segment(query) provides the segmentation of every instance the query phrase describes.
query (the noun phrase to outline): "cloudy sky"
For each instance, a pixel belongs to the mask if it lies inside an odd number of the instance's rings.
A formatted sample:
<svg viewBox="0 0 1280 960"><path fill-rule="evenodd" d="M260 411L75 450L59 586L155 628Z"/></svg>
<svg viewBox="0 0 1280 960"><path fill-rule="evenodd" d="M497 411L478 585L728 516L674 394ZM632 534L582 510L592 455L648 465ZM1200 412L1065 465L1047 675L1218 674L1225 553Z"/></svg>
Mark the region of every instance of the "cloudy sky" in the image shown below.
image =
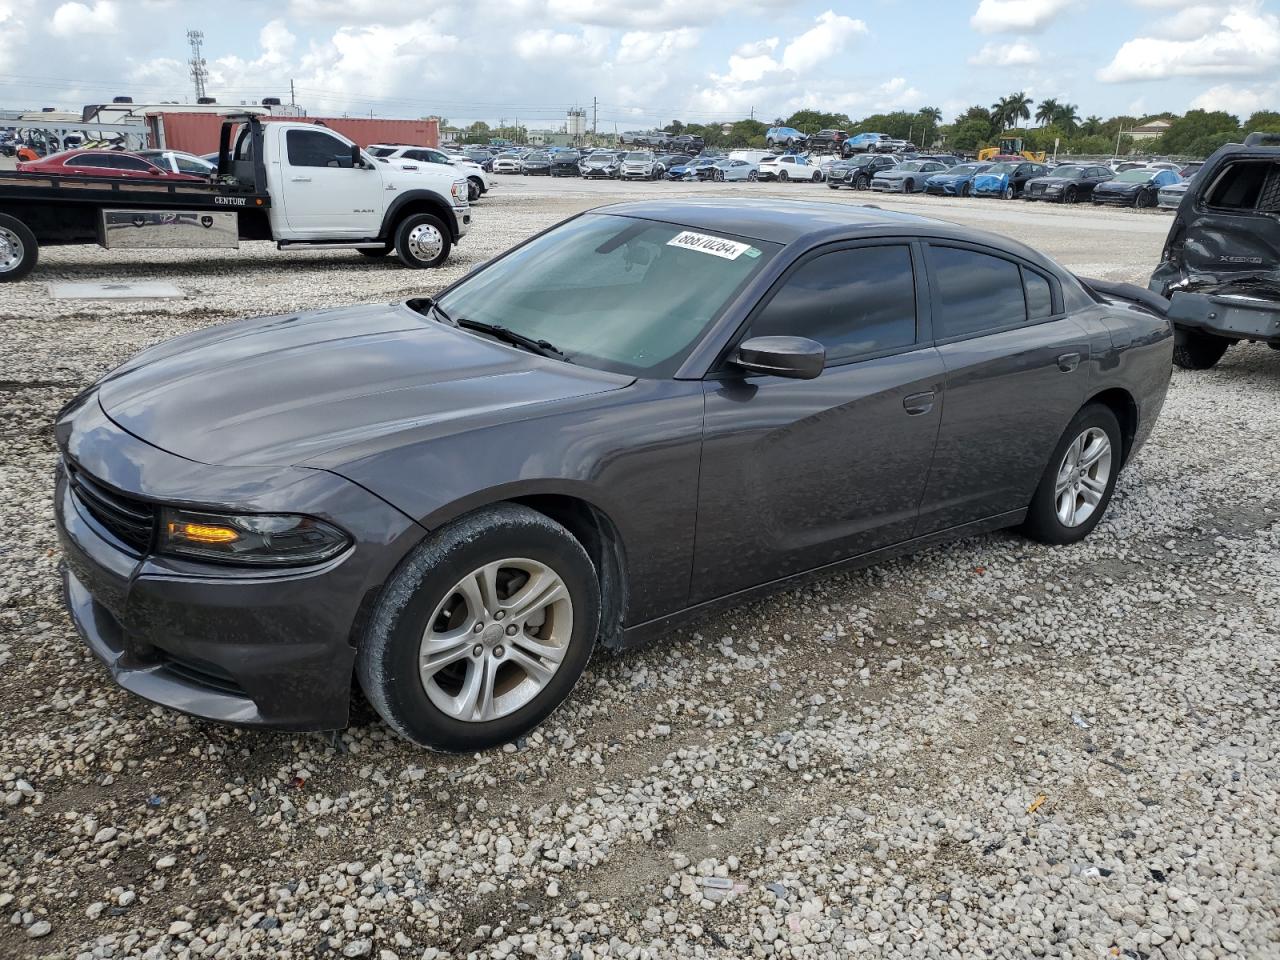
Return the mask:
<svg viewBox="0 0 1280 960"><path fill-rule="evenodd" d="M226 0L0 0L0 108L78 107L125 93L140 101L194 98L187 70L186 30L203 30L211 93L226 104L288 94L292 78L300 102L314 115L343 113L398 117L442 114L452 122L514 120L536 127L559 125L569 106L597 101L600 129L631 129L681 118L710 123L754 113L765 120L808 106L860 115L890 109L938 105L949 120L971 103L987 104L1014 89L1076 103L1082 116L1208 107L1240 113L1280 106L1280 0L815 0L278 0L272 4Z"/></svg>

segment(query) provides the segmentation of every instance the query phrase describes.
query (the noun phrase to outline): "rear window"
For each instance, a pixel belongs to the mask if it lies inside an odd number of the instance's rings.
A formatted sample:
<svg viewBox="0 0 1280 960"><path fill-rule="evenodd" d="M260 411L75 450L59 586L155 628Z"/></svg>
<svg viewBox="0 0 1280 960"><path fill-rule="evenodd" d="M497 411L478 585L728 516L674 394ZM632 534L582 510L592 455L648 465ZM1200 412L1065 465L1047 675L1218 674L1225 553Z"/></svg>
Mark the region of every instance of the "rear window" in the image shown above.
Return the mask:
<svg viewBox="0 0 1280 960"><path fill-rule="evenodd" d="M1222 209L1253 210L1268 212L1280 212L1280 163L1258 160L1231 162L1215 179L1206 192L1205 203L1210 206Z"/></svg>
<svg viewBox="0 0 1280 960"><path fill-rule="evenodd" d="M985 332L1011 327L1026 322L1027 306L1019 267L1011 261L966 249L930 245L928 257L936 295L934 321L940 339L979 335Z"/></svg>
<svg viewBox="0 0 1280 960"><path fill-rule="evenodd" d="M1023 269L1023 275L1028 319L1035 320L1047 318L1053 315L1052 294L1051 287L1047 279L1031 270Z"/></svg>

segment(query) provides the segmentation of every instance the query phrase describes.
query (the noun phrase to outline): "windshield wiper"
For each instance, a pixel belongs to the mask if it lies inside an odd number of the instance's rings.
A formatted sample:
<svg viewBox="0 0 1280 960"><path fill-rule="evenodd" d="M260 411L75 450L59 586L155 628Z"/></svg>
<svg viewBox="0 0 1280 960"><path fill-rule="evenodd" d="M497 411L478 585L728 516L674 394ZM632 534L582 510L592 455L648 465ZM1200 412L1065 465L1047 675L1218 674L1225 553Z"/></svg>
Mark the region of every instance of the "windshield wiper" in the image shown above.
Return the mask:
<svg viewBox="0 0 1280 960"><path fill-rule="evenodd" d="M549 341L529 337L501 325L472 320L465 318L460 318L452 323L457 327L484 333L509 344L520 347L539 355L553 358L568 362L572 362L566 354Z"/></svg>

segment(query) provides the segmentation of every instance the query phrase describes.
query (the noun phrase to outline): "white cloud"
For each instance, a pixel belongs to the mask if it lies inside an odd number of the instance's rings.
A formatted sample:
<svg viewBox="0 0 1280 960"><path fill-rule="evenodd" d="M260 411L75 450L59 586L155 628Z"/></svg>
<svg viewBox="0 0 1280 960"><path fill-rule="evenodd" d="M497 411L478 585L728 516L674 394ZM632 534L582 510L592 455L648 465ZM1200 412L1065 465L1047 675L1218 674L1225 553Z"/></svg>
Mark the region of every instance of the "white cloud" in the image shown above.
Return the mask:
<svg viewBox="0 0 1280 960"><path fill-rule="evenodd" d="M1042 29L1057 16L1070 6L1078 5L1079 0L982 0L970 20L971 27L983 33L1022 32L1035 32Z"/></svg>
<svg viewBox="0 0 1280 960"><path fill-rule="evenodd" d="M274 63L284 63L292 52L296 43L296 38L288 29L284 21L276 19L269 22L263 26L259 33L259 42L263 50L262 58L265 62Z"/></svg>
<svg viewBox="0 0 1280 960"><path fill-rule="evenodd" d="M968 59L971 65L1005 67L1030 65L1038 63L1041 59L1041 53L1036 47L1022 38L1007 44L986 43L978 53Z"/></svg>
<svg viewBox="0 0 1280 960"><path fill-rule="evenodd" d="M523 59L533 61L545 60L549 58L583 58L594 60L601 58L607 50L608 32L588 29L577 33L558 32L551 29L538 29L517 34L514 43L515 52Z"/></svg>
<svg viewBox="0 0 1280 960"><path fill-rule="evenodd" d="M1131 39L1121 46L1110 63L1097 72L1097 79L1106 82L1144 81L1183 76L1247 76L1274 73L1280 63L1280 16L1262 11L1256 3L1236 4L1219 17L1217 24L1200 37L1179 40L1148 36Z"/></svg>
<svg viewBox="0 0 1280 960"><path fill-rule="evenodd" d="M675 30L658 32L644 31L633 31L625 33L620 39L615 59L617 63L643 63L667 60L676 53L696 48L699 38L699 30L692 28L680 28Z"/></svg>
<svg viewBox="0 0 1280 960"><path fill-rule="evenodd" d="M856 38L867 33L866 22L834 13L831 9L818 16L815 26L788 43L783 51L782 64L785 68L795 71L805 71L822 65L836 63L836 58Z"/></svg>
<svg viewBox="0 0 1280 960"><path fill-rule="evenodd" d="M98 0L91 6L78 2L69 2L58 6L49 22L49 31L58 36L67 37L86 35L102 35L114 33L119 29L119 11L116 3L111 0Z"/></svg>
<svg viewBox="0 0 1280 960"><path fill-rule="evenodd" d="M546 0L546 16L541 19L552 19L580 24L627 29L660 30L703 25L736 13L753 13L790 7L790 0L719 0L715 2L692 2L684 0L626 0L617 3L598 0Z"/></svg>
<svg viewBox="0 0 1280 960"><path fill-rule="evenodd" d="M734 55L741 58L751 58L771 55L780 42L777 36L760 41L744 43L735 50Z"/></svg>
<svg viewBox="0 0 1280 960"><path fill-rule="evenodd" d="M1236 115L1243 121L1247 120L1248 116L1259 110L1275 110L1280 102L1280 82L1251 86L1239 86L1231 84L1221 84L1210 88L1192 100L1190 107L1214 111L1221 110Z"/></svg>

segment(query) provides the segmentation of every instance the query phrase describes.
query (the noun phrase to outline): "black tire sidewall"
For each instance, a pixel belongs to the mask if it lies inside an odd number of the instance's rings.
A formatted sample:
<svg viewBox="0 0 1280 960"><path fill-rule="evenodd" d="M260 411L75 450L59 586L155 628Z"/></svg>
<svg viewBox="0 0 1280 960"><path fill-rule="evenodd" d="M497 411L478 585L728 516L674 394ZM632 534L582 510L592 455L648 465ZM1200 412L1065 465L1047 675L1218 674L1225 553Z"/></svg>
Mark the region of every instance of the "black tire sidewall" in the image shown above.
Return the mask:
<svg viewBox="0 0 1280 960"><path fill-rule="evenodd" d="M23 259L16 268L5 273L0 273L0 283L17 281L28 275L36 266L39 256L39 249L38 242L34 234L28 226L20 220L8 214L0 214L0 225L16 234L23 246Z"/></svg>
<svg viewBox="0 0 1280 960"><path fill-rule="evenodd" d="M396 228L394 246L397 256L404 265L413 268L429 268L438 266L447 260L451 251L452 243L449 230L441 220L433 214L415 213L405 217ZM441 253L431 261L423 261L410 254L407 249L407 238L410 231L416 226L423 223L430 223L440 231L443 241Z"/></svg>
<svg viewBox="0 0 1280 960"><path fill-rule="evenodd" d="M1175 343L1173 354L1173 363L1184 370L1206 370L1215 366L1223 356L1230 345L1230 341L1224 338L1204 334L1194 331L1180 330L1179 335L1180 342Z"/></svg>
<svg viewBox="0 0 1280 960"><path fill-rule="evenodd" d="M1123 447L1118 419L1110 408L1100 403L1092 403L1081 409L1072 420L1054 449L1032 500L1023 530L1040 542L1057 545L1075 543L1088 536L1101 520L1109 506L1120 471L1123 458ZM1112 468L1104 494L1092 515L1083 523L1075 527L1067 527L1057 518L1055 496L1057 469L1071 443L1089 427L1098 427L1106 432L1112 447Z"/></svg>
<svg viewBox="0 0 1280 960"><path fill-rule="evenodd" d="M595 569L581 544L565 528L529 508L505 503L467 515L427 539L409 555L385 589L376 606L357 658L357 673L362 687L377 712L402 736L425 747L447 752L468 752L500 746L537 726L567 698L590 659L599 627L599 587ZM442 598L464 575L488 562L509 557L522 557L545 563L559 574L568 588L573 604L573 626L568 651L553 679L524 707L506 716L484 723L464 722L448 716L430 701L418 675L418 655L425 624Z"/></svg>

